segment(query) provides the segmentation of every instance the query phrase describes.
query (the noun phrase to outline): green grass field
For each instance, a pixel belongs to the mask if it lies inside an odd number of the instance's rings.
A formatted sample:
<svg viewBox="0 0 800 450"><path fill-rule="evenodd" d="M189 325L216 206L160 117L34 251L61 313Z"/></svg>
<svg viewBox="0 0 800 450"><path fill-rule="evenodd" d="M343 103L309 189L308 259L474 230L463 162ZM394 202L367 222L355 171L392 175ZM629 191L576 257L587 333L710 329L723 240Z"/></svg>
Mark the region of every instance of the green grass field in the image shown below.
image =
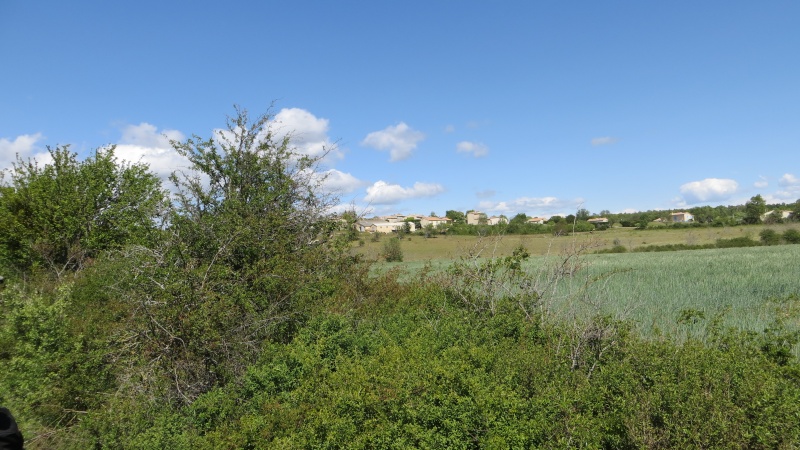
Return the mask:
<svg viewBox="0 0 800 450"><path fill-rule="evenodd" d="M701 338L709 331L708 325L718 318L722 326L745 330L762 331L780 317L790 329L800 329L800 298L790 299L791 295L800 296L800 244L761 247L613 254L587 254L583 256L587 268L561 287L564 301L588 278L604 274L614 274L591 286L590 295L601 303L604 314L629 320L647 336L696 336ZM618 229L572 237L532 236L506 236L499 240L483 239L480 256L507 256L515 246L522 244L533 254L527 267L533 271L555 258L564 247L574 243L587 245L590 251L609 246L609 242L617 239L627 246L678 243L701 244L719 239L750 235L756 240L762 226L749 227L670 230L642 230ZM441 271L478 244L476 237L440 237L432 240L415 236L401 244L406 258L404 263L377 263L374 269L379 272L393 267L411 274L427 265ZM688 323L678 323L681 312L695 310L700 315ZM380 241L362 250L369 258L369 251L378 252ZM792 225L772 226L779 232Z"/></svg>
<svg viewBox="0 0 800 450"><path fill-rule="evenodd" d="M800 299L786 304L786 299L791 295L800 295L800 245L784 245L779 246L648 253L589 255L585 258L592 274L615 273L604 282L594 287L593 294L601 300L608 314L620 315L629 310L629 316L645 334L660 330L670 335L680 332L684 326L677 323L681 311L690 309L702 312L705 318L697 324L707 323L716 316L720 316L723 325L745 330L762 330L773 323L778 315L783 315L792 328L800 327L796 307L800 305Z"/></svg>
<svg viewBox="0 0 800 450"><path fill-rule="evenodd" d="M412 235L403 239L402 248L405 262L451 260L467 254L469 250L477 247L484 247L484 255L507 256L519 245L523 245L532 255L541 255L557 251L570 243L574 236L564 236L556 238L548 234L538 235L505 235L498 239L489 235L480 244L476 236L439 236L432 238ZM608 230L591 233L580 233L577 237L583 239L592 239L596 245L595 249L611 248L617 242L631 250L638 247L651 245L684 244L692 245L712 243L721 238L726 239L748 236L758 241L762 229L770 228L781 234L790 227L800 230L800 224L792 224L739 226L735 227L638 230L634 228L624 228L616 227ZM381 236L379 241L373 242L369 234L363 234L361 238L364 246L354 245L353 251L373 260L379 260L384 241L391 236Z"/></svg>

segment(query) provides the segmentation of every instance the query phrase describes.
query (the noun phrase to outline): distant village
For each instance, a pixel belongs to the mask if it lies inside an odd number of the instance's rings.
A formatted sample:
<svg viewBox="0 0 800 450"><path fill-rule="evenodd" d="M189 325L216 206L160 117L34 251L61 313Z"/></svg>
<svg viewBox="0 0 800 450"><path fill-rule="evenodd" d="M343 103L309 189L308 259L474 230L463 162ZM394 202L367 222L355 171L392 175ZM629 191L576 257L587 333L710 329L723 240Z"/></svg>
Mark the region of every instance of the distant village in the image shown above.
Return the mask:
<svg viewBox="0 0 800 450"><path fill-rule="evenodd" d="M402 214L391 214L393 215L380 216L361 220L355 223L356 230L360 232L379 233L387 234L402 231L414 232L419 228L437 228L452 225L453 220L447 217L429 216L414 214L410 215ZM465 216L466 225L486 225L491 226L508 223L508 217L494 215L490 216L480 211L468 211ZM691 222L695 219L692 214L687 212L676 212L671 214L667 220L657 218L656 222ZM595 225L608 224L610 219L603 217L588 218L587 222ZM525 221L530 224L543 225L550 219L539 217L530 217Z"/></svg>

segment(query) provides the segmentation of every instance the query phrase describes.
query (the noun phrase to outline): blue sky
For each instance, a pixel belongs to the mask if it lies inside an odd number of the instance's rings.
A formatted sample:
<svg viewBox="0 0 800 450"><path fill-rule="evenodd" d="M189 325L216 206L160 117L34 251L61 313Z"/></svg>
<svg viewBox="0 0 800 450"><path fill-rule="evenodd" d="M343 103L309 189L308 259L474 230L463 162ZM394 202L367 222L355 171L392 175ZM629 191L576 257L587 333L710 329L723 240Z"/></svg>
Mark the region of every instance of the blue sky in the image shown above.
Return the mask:
<svg viewBox="0 0 800 450"><path fill-rule="evenodd" d="M800 197L800 7L799 1L748 2L534 1L315 1L71 2L5 0L0 2L0 166L8 168L15 155L42 158L47 145L68 144L81 154L114 143L120 157L148 162L162 176L183 164L170 150L166 138L210 137L239 104L254 114L272 111L282 130L292 130L299 150L311 153L335 145L322 168L343 202L371 213L444 214L446 210L478 209L489 214L547 216L586 208L593 212L688 208L696 205L739 204L758 193L771 202L793 202Z"/></svg>

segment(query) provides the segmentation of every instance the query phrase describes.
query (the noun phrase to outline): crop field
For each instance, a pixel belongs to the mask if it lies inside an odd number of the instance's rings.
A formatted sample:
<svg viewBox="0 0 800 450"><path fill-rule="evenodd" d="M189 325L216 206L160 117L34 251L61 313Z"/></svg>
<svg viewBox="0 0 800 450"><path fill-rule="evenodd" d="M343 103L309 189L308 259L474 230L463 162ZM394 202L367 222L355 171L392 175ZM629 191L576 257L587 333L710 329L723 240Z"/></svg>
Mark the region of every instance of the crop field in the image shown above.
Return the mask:
<svg viewBox="0 0 800 450"><path fill-rule="evenodd" d="M507 256L518 246L523 245L532 255L543 255L557 251L571 243L572 239L569 235L556 238L548 234L536 235L505 235L498 239L491 236L483 238L482 242L475 236L438 236L431 238L414 235L404 238L401 244L405 262L448 260L456 259L477 248L483 248L482 256ZM579 238L593 240L593 250L606 249L618 244L622 245L631 250L639 247L653 245L680 244L692 245L713 243L718 239L727 239L741 237L750 237L758 241L760 232L767 227L781 233L790 228L800 229L800 224L790 224L741 226L735 227L638 230L634 228L624 228L616 227L608 230L591 233L579 233ZM385 240L391 236L379 236L379 240L373 241L369 234L362 234L361 239L362 245L356 242L353 251L361 254L370 259L379 260Z"/></svg>
<svg viewBox="0 0 800 450"><path fill-rule="evenodd" d="M712 322L743 330L761 331L781 320L789 330L800 329L800 244L741 248L611 254L586 254L582 256L584 269L575 276L562 282L556 307L562 309L582 307L572 296L588 279L597 277L602 280L591 284L587 293L600 305L602 314L631 321L645 336L683 338L690 336L704 339ZM568 243L588 245L590 251L603 246L594 235L554 238L550 236L506 236L501 241L484 240L481 256L506 256L515 245L523 244L534 254L525 267L534 274L553 261ZM395 267L411 274L427 265L436 270L444 270L466 250L475 247L476 239L467 237L435 238L439 252L446 248L448 257L421 259L423 252L411 247L413 243L425 239L414 236L411 242L403 242L403 250L416 255L411 261L400 263L378 263L374 268L379 271ZM711 229L694 230L625 231L627 235L618 232L616 239L658 244L684 242L689 239L702 244L701 236L711 242L719 236L728 238L747 235L737 228ZM760 227L746 227L749 234L757 240ZM447 247L438 243L448 241Z"/></svg>
<svg viewBox="0 0 800 450"><path fill-rule="evenodd" d="M791 295L800 295L800 245L778 246L649 253L586 255L587 272L593 275L612 274L601 283L596 283L591 289L591 294L600 301L606 313L620 317L627 316L646 334L662 332L668 335L679 335L685 332L704 332L707 324L717 316L723 326L731 326L739 329L762 331L780 316L790 328L799 328L800 298L790 299ZM701 315L687 324L678 324L682 311L696 310Z"/></svg>

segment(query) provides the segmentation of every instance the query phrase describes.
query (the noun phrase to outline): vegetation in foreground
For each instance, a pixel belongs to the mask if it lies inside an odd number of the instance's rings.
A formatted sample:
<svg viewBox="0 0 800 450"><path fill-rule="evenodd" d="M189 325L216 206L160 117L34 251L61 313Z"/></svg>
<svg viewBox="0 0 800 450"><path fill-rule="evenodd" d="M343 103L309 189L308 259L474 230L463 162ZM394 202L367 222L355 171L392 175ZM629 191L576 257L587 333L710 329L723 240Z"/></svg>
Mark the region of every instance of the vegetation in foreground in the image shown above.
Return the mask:
<svg viewBox="0 0 800 450"><path fill-rule="evenodd" d="M532 267L524 247L493 258L464 258L443 272L423 272L401 283L397 271L368 277L369 267L349 254L349 245L324 213L330 199L317 194L312 160L292 153L289 140L272 141L266 115L252 122L240 111L220 136L175 144L211 182L175 174L179 200L171 204L149 187L128 198L112 191L100 206L88 201L98 195L83 185L82 177L60 178L93 163L75 161L64 148L65 170L33 167L18 170L0 196L0 219L5 230L0 257L9 279L0 295L0 360L6 369L0 381L0 402L14 411L31 448L762 448L792 448L800 445L800 366L790 350L799 337L784 324L800 307L796 295L784 296L785 307L764 330L742 332L714 322L702 341L691 333L646 340L622 315L602 310L603 300L592 288L620 271L586 272L582 248L566 248L550 263ZM692 328L701 314L686 309L674 318L680 330ZM147 198L151 219L137 221L125 213ZM125 180L126 169L106 153L108 176ZM109 234L103 220L137 223L122 234ZM58 220L72 226L70 235L50 233ZM77 193L70 203L60 203L62 190ZM67 209L80 200L87 214Z"/></svg>

